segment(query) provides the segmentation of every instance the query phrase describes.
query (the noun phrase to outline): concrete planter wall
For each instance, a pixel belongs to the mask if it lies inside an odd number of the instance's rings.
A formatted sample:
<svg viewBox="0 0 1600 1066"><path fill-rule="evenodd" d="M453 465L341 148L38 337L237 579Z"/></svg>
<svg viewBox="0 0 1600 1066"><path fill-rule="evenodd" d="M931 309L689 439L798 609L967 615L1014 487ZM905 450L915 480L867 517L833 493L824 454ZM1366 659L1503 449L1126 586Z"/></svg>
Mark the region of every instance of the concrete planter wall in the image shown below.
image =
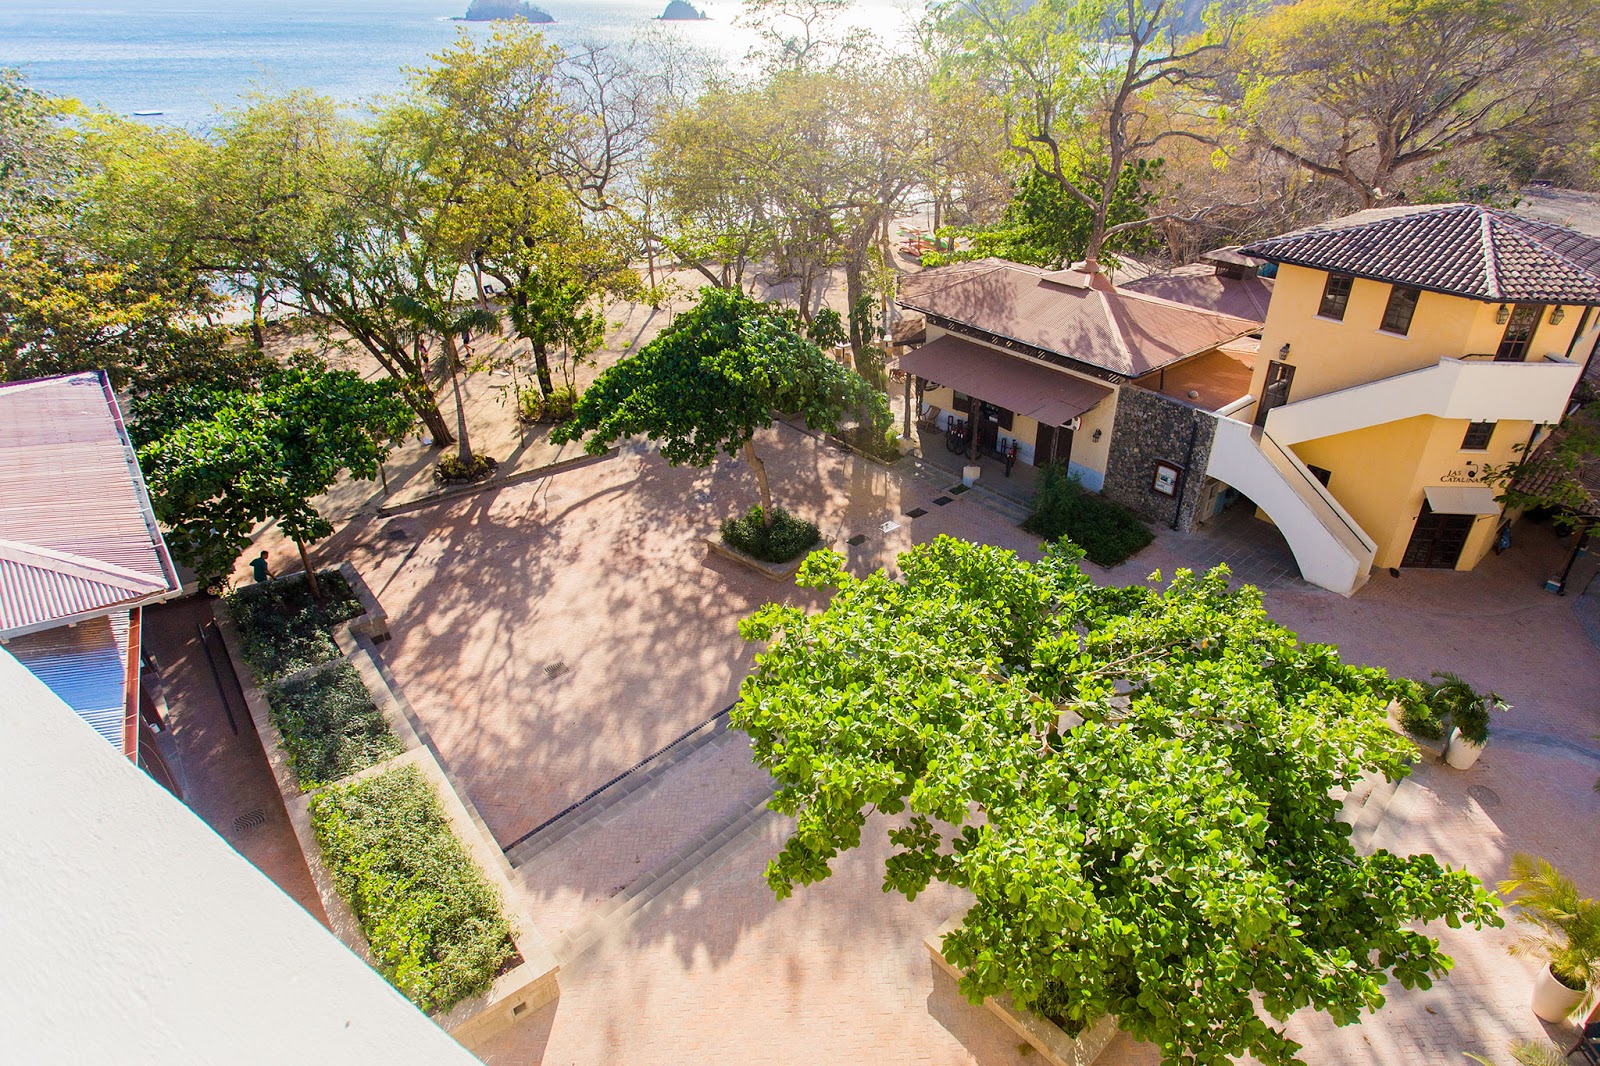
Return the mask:
<svg viewBox="0 0 1600 1066"><path fill-rule="evenodd" d="M1088 1066L1095 1061L1118 1032L1116 1018L1106 1016L1073 1037L1049 1020L1032 1012L1018 1009L1013 1005L1009 994L985 999L984 1006L1037 1051L1045 1062L1053 1066ZM960 919L951 919L923 941L935 963L957 980L964 975L944 958L941 946L946 935L960 925Z"/></svg>
<svg viewBox="0 0 1600 1066"><path fill-rule="evenodd" d="M803 555L786 563L768 563L724 543L719 536L706 536L704 540L709 549L715 554L728 559L775 582L785 582L793 579L803 561L811 552L829 547L833 542L832 538L823 537Z"/></svg>
<svg viewBox="0 0 1600 1066"><path fill-rule="evenodd" d="M558 964L527 917L514 906L518 897L509 880L510 866L470 801L459 792L432 750L423 743L412 724L403 698L392 688L373 645L372 633L388 634L387 619L359 575L347 563L339 567L366 611L334 629L333 636L345 660L356 670L391 731L402 741L403 753L325 787L332 787L404 765L415 765L433 785L456 836L497 891L513 931L512 941L523 962L497 978L487 992L460 1001L450 1011L429 1016L469 1049L558 997ZM239 635L221 601L212 608L298 843L327 914L332 932L370 966L374 963L356 917L335 888L310 822L310 802L319 789L303 791L295 778L280 733L272 720L266 695L243 658Z"/></svg>

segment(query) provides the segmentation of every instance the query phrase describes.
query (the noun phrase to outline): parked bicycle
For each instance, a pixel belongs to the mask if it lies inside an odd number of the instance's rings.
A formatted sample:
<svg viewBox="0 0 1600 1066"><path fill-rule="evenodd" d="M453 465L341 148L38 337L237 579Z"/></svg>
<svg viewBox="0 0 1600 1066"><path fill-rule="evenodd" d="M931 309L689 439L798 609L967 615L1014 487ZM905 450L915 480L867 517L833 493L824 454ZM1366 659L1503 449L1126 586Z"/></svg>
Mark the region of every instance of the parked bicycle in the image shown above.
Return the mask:
<svg viewBox="0 0 1600 1066"><path fill-rule="evenodd" d="M951 417L946 427L945 436L945 443L947 450L953 453L963 453L967 451L970 435L971 420L963 421Z"/></svg>

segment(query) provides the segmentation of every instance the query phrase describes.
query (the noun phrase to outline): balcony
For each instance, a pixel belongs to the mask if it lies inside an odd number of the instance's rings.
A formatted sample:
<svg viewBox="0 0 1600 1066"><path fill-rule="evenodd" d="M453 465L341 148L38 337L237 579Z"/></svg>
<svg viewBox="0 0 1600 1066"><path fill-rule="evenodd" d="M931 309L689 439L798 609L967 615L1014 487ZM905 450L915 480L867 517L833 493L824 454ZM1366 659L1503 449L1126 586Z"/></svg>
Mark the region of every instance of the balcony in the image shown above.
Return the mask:
<svg viewBox="0 0 1600 1066"><path fill-rule="evenodd" d="M1277 442L1287 445L1422 415L1471 421L1523 420L1538 423L1556 423L1564 416L1568 399L1582 371L1582 364L1550 355L1524 363L1495 361L1489 354L1442 358L1436 365L1278 406L1269 413L1265 428Z"/></svg>

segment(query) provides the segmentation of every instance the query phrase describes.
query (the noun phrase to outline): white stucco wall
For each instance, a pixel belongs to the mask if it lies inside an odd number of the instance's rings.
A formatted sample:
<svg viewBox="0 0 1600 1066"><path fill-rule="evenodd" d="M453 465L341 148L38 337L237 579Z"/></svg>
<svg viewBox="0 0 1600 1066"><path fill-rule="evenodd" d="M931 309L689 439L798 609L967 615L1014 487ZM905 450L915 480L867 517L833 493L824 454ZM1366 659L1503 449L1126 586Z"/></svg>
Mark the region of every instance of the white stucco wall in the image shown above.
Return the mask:
<svg viewBox="0 0 1600 1066"><path fill-rule="evenodd" d="M0 1060L21 1063L469 1063L477 1061L416 1009L191 812L111 748L10 655L0 648L0 946Z"/></svg>

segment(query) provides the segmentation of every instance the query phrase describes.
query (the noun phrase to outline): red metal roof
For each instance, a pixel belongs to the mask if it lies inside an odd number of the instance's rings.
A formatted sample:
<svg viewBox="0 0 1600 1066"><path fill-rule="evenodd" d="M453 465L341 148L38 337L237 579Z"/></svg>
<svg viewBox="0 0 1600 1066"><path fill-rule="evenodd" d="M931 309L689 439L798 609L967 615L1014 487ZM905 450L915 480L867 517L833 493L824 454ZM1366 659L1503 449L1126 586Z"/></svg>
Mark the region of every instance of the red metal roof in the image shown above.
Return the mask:
<svg viewBox="0 0 1600 1066"><path fill-rule="evenodd" d="M947 334L899 357L899 368L964 393L972 395L1048 425L1059 426L1084 413L1113 392L1109 387L1055 368L986 347Z"/></svg>
<svg viewBox="0 0 1600 1066"><path fill-rule="evenodd" d="M1049 272L993 258L923 271L900 279L899 305L1133 379L1259 329L1259 322L1214 312L1143 294L1114 288L1101 275L1090 278L1072 270Z"/></svg>
<svg viewBox="0 0 1600 1066"><path fill-rule="evenodd" d="M84 615L158 599L177 591L180 583L156 523L114 395L104 375L93 372L0 385L0 635L78 619Z"/></svg>

